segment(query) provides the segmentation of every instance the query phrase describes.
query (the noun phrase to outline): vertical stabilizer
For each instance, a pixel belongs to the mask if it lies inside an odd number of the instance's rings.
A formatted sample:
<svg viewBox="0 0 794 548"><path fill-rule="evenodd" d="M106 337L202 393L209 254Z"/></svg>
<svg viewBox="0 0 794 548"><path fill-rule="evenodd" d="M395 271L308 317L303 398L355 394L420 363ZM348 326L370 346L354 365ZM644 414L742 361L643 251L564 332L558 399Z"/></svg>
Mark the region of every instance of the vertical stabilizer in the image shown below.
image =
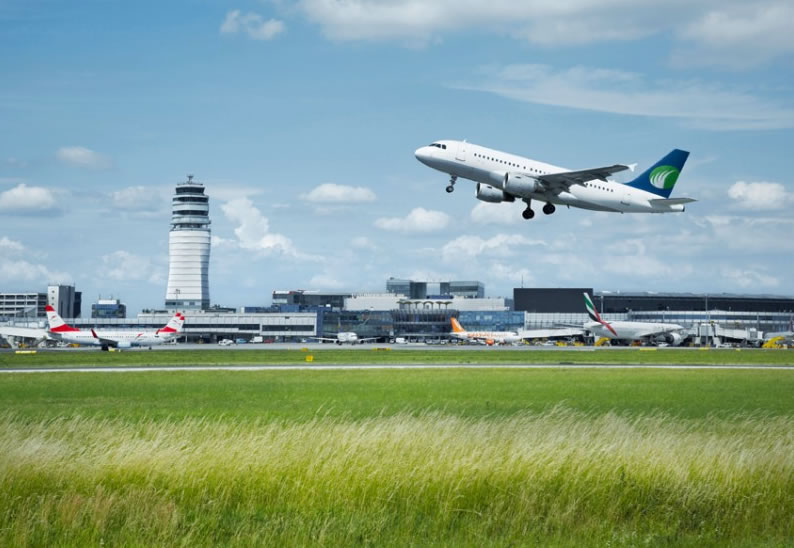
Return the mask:
<svg viewBox="0 0 794 548"><path fill-rule="evenodd" d="M674 149L664 157L648 169L633 180L625 184L629 186L655 194L665 199L669 197L676 183L686 161L689 155L688 151L678 149Z"/></svg>

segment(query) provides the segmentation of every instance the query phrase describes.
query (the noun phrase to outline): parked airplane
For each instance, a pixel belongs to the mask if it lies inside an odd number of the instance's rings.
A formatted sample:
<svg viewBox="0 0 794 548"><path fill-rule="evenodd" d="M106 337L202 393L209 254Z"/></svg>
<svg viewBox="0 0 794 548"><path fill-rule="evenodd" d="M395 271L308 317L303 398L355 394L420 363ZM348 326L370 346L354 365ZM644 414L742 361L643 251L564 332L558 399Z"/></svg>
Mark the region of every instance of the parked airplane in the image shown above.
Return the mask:
<svg viewBox="0 0 794 548"><path fill-rule="evenodd" d="M420 162L432 168L450 175L450 183L445 190L451 194L458 177L477 182L475 195L478 200L492 203L513 202L517 199L523 200L527 206L522 215L526 220L535 217L530 203L533 199L546 202L542 209L546 216L555 212L555 204L597 211L651 213L683 212L686 204L696 200L689 198L669 198L673 188L690 153L676 148L628 184L608 180L609 176L628 169L633 171L636 164L630 165L615 164L610 166L574 171L463 141L441 140L415 150L415 156Z"/></svg>
<svg viewBox="0 0 794 548"><path fill-rule="evenodd" d="M106 350L110 347L121 348L129 348L135 346L151 346L166 343L182 332L185 317L180 312L176 312L166 326L155 331L129 330L103 330L99 331L94 329L83 330L67 325L51 305L47 305L46 310L49 327L49 334L52 338L69 343L75 343L83 345L101 346L102 350Z"/></svg>
<svg viewBox="0 0 794 548"><path fill-rule="evenodd" d="M589 294L584 292L585 305L588 315L592 321L585 323L583 327L598 337L631 341L646 338L653 338L662 336L669 337L674 346L680 345L684 338L681 333L686 329L684 327L676 324L626 321L619 321L607 322L602 319L595 307Z"/></svg>
<svg viewBox="0 0 794 548"><path fill-rule="evenodd" d="M311 338L316 340L334 342L339 345L345 344L349 344L353 345L358 344L362 344L367 341L379 339L378 337L360 338L358 336L355 332L339 332L336 338L314 337Z"/></svg>
<svg viewBox="0 0 794 548"><path fill-rule="evenodd" d="M482 331L470 332L465 330L456 318L451 318L452 331L451 336L458 339L471 341L491 346L495 344L509 344L521 341L523 337L516 332L508 331Z"/></svg>

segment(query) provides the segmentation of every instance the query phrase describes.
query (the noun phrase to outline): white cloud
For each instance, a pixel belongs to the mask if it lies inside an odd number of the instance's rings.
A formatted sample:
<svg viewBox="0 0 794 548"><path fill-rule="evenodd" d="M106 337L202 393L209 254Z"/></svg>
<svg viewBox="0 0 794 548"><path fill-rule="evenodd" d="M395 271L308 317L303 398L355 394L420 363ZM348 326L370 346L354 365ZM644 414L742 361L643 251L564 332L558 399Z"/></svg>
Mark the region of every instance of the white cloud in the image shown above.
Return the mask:
<svg viewBox="0 0 794 548"><path fill-rule="evenodd" d="M350 243L351 247L357 249L373 251L378 249L374 242L368 238L364 236L359 236L353 238Z"/></svg>
<svg viewBox="0 0 794 548"><path fill-rule="evenodd" d="M517 201L512 203L494 203L480 202L474 206L471 212L470 217L472 221L479 224L511 225L524 221L520 214L526 207L523 201Z"/></svg>
<svg viewBox="0 0 794 548"><path fill-rule="evenodd" d="M794 17L794 4L787 0L757 0L753 2L721 3L707 10L697 17L690 19L680 32L681 37L693 43L686 48L682 47L674 55L674 59L678 64L690 66L697 65L718 65L734 68L746 68L763 63L773 58L794 53L794 35L790 31L790 24Z"/></svg>
<svg viewBox="0 0 794 548"><path fill-rule="evenodd" d="M41 187L30 187L23 183L11 189L0 193L0 211L15 214L39 214L55 210L57 202L53 192L48 189Z"/></svg>
<svg viewBox="0 0 794 548"><path fill-rule="evenodd" d="M780 286L780 280L773 276L767 274L756 269L744 269L732 267L723 267L720 272L721 276L730 280L731 284L744 288L771 288Z"/></svg>
<svg viewBox="0 0 794 548"><path fill-rule="evenodd" d="M0 239L0 252L21 252L25 250L25 247L19 242L12 240L5 236Z"/></svg>
<svg viewBox="0 0 794 548"><path fill-rule="evenodd" d="M518 64L487 71L481 83L459 88L483 91L524 102L615 114L648 117L673 118L700 128L725 130L776 129L794 127L794 109L756 96L745 90L728 88L699 81L649 81L641 74L616 70L580 66L562 70L539 64Z"/></svg>
<svg viewBox="0 0 794 548"><path fill-rule="evenodd" d="M400 0L299 0L298 8L308 20L320 26L327 37L334 40L399 41L409 46L423 46L440 40L444 34L471 30L519 39L549 47L566 47L596 42L627 41L664 33L679 43L676 59L690 63L742 66L789 54L794 50L794 39L786 26L794 17L794 7L789 0L758 0L751 3L741 0L701 0L697 2L682 0L648 0L644 2L625 0L569 0L565 2L494 0L487 2ZM673 13L674 17L659 17L660 13Z"/></svg>
<svg viewBox="0 0 794 548"><path fill-rule="evenodd" d="M137 255L131 253L123 250L116 251L101 257L102 264L98 271L105 278L118 281L144 281L154 284L163 284L165 281L165 275L164 268L158 265L153 264L150 258Z"/></svg>
<svg viewBox="0 0 794 548"><path fill-rule="evenodd" d="M168 200L163 197L159 189L138 185L140 186L131 186L111 193L111 199L114 207L118 209L132 211L157 211L165 209L168 204Z"/></svg>
<svg viewBox="0 0 794 548"><path fill-rule="evenodd" d="M505 280L516 284L535 285L535 278L531 272L526 268L518 268L506 265L500 262L491 264L488 272L490 277L496 279Z"/></svg>
<svg viewBox="0 0 794 548"><path fill-rule="evenodd" d="M334 184L332 183L325 183L316 187L308 193L300 194L300 199L311 202L318 203L348 203L371 202L376 200L376 196L374 192L368 188Z"/></svg>
<svg viewBox="0 0 794 548"><path fill-rule="evenodd" d="M107 157L90 149L80 146L60 147L56 153L57 159L64 163L73 167L92 169L95 170L106 169L112 166L111 160Z"/></svg>
<svg viewBox="0 0 794 548"><path fill-rule="evenodd" d="M385 230L405 232L431 232L441 230L447 227L451 219L446 213L439 211L431 210L427 210L421 207L416 207L406 217L402 218L395 217L391 218L380 218L375 221L375 226L381 229Z"/></svg>
<svg viewBox="0 0 794 548"><path fill-rule="evenodd" d="M335 290L340 289L345 286L343 283L332 276L327 274L317 274L310 279L310 285L315 288L329 290Z"/></svg>
<svg viewBox="0 0 794 548"><path fill-rule="evenodd" d="M0 240L0 282L4 283L13 282L23 282L28 283L35 282L41 284L52 283L66 283L74 280L69 273L50 270L46 265L34 263L19 257L23 255L28 258L32 254L22 243L3 236Z"/></svg>
<svg viewBox="0 0 794 548"><path fill-rule="evenodd" d="M737 201L741 207L757 210L772 209L782 209L791 201L794 194L787 192L785 188L782 184L769 182L750 182L738 181L729 188L728 193L730 198Z"/></svg>
<svg viewBox="0 0 794 548"><path fill-rule="evenodd" d="M266 20L259 14L252 12L242 15L240 10L233 10L228 12L220 28L221 34L236 34L240 32L246 33L251 39L258 40L271 40L286 30L283 21L275 19L270 19Z"/></svg>
<svg viewBox="0 0 794 548"><path fill-rule="evenodd" d="M298 252L291 240L287 237L270 231L269 222L253 204L249 198L239 198L223 204L221 209L228 220L238 225L234 230L238 246L243 249L251 250L266 254L276 253L297 258L310 259L317 259L308 255ZM229 241L221 238L217 241L221 243Z"/></svg>
<svg viewBox="0 0 794 548"><path fill-rule="evenodd" d="M472 235L462 235L444 245L441 250L442 259L446 262L465 262L481 256L500 257L507 257L514 256L521 247L547 246L542 240L533 240L519 234L499 234L488 239Z"/></svg>

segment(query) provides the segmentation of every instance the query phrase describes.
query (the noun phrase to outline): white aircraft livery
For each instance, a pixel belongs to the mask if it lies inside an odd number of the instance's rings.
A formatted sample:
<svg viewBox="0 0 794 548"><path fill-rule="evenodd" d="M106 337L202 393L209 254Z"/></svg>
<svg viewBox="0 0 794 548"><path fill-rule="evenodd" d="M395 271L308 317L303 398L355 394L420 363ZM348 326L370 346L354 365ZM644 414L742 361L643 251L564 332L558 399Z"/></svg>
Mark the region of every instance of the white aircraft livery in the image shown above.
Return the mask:
<svg viewBox="0 0 794 548"><path fill-rule="evenodd" d="M49 327L49 334L52 338L69 343L76 343L82 345L100 346L104 351L110 347L121 348L129 348L135 346L151 346L166 343L182 332L185 317L180 312L176 312L166 326L155 331L129 330L81 330L66 324L52 306L47 305L46 310Z"/></svg>
<svg viewBox="0 0 794 548"><path fill-rule="evenodd" d="M584 292L585 305L588 315L592 321L584 324L584 328L596 336L631 341L645 338L667 336L674 346L680 345L683 339L682 332L686 329L682 326L677 324L623 321L607 322L601 318L589 294Z"/></svg>
<svg viewBox="0 0 794 548"><path fill-rule="evenodd" d="M522 340L522 336L515 332L509 331L466 331L455 317L451 317L451 322L452 330L451 334L454 338L471 341L491 346L495 344L509 344L516 343Z"/></svg>
<svg viewBox="0 0 794 548"><path fill-rule="evenodd" d="M415 150L415 156L420 162L432 168L450 175L450 183L445 190L453 193L458 177L477 182L475 196L481 201L495 203L523 200L527 205L521 216L531 220L535 215L530 203L533 199L544 203L542 210L546 215L554 214L557 205L600 211L627 213L655 213L684 212L685 204L696 201L690 198L669 198L673 188L690 153L676 148L633 180L625 183L608 180L609 176L625 170L634 170L635 165L617 165L574 171L463 141L441 140Z"/></svg>
<svg viewBox="0 0 794 548"><path fill-rule="evenodd" d="M322 341L334 342L338 345L347 344L355 345L356 344L362 344L365 342L377 339L377 337L363 338L359 338L355 332L339 332L336 338L312 337L312 339Z"/></svg>

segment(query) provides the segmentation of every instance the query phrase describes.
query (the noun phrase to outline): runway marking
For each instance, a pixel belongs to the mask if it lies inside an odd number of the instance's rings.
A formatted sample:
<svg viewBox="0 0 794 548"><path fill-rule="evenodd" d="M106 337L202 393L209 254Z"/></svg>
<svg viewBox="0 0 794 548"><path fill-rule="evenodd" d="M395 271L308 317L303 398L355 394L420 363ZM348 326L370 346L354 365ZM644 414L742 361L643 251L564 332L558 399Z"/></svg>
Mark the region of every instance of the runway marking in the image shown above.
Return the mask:
<svg viewBox="0 0 794 548"><path fill-rule="evenodd" d="M362 365L261 365L239 366L208 366L100 367L38 368L0 369L0 373L116 373L213 371L323 371L346 370L404 370L415 369L419 370L470 369L667 369L690 370L794 370L794 366L756 365L725 364L721 365L627 364L455 364L386 364L382 365L364 364Z"/></svg>

